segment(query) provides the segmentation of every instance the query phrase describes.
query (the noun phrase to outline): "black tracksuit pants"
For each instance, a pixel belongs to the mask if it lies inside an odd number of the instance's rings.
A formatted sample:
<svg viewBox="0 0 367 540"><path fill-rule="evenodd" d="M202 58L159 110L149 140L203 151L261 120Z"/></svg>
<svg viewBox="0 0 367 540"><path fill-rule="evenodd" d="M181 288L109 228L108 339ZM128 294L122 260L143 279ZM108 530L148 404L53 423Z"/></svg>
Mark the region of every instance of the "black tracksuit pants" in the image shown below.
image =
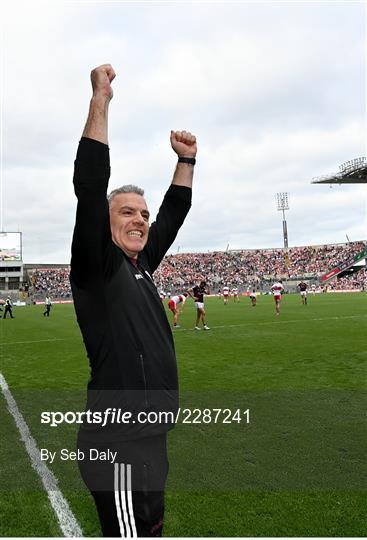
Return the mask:
<svg viewBox="0 0 367 540"><path fill-rule="evenodd" d="M164 512L164 492L168 469L168 465L166 445L166 434L129 441L105 443L86 443L79 435L78 442L78 449L84 453L84 459L77 462L83 479L94 499L99 516L103 537L157 537L162 535ZM118 452L112 464L112 456L113 452ZM110 451L110 460L101 459L107 456ZM94 459L98 454L100 459Z"/></svg>
<svg viewBox="0 0 367 540"><path fill-rule="evenodd" d="M11 318L14 318L12 313L12 309L11 306L6 305L5 308L3 316L4 320L6 318L8 313L9 313Z"/></svg>

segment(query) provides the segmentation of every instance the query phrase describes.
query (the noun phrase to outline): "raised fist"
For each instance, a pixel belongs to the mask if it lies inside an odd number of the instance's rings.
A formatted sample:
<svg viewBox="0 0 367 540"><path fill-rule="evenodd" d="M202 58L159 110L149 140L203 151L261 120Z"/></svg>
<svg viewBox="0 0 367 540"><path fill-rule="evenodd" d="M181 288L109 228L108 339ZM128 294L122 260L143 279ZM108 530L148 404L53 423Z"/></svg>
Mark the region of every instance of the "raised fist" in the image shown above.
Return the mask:
<svg viewBox="0 0 367 540"><path fill-rule="evenodd" d="M113 92L111 84L116 75L113 68L110 64L104 64L92 70L91 75L91 80L93 91L93 96L101 96L111 100L113 96Z"/></svg>
<svg viewBox="0 0 367 540"><path fill-rule="evenodd" d="M195 157L197 152L196 137L189 132L183 131L171 131L170 139L172 148L176 152L179 157Z"/></svg>

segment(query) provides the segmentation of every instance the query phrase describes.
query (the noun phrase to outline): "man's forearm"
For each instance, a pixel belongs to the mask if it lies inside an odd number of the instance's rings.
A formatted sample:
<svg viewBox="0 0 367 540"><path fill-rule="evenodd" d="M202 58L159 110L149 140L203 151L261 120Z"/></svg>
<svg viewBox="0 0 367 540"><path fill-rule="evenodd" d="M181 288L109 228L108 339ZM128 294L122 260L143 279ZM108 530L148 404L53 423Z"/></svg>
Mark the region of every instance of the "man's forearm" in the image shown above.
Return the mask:
<svg viewBox="0 0 367 540"><path fill-rule="evenodd" d="M108 145L108 115L109 101L104 96L96 97L98 96L93 96L90 102L89 112L86 124L82 136L87 137Z"/></svg>
<svg viewBox="0 0 367 540"><path fill-rule="evenodd" d="M91 73L91 79L93 94L90 104L88 118L83 132L83 136L100 142L108 145L108 110L110 101L113 97L113 93L111 83L115 77L115 72L110 64L105 64L94 69Z"/></svg>
<svg viewBox="0 0 367 540"><path fill-rule="evenodd" d="M172 184L181 186L185 186L191 188L193 181L194 165L186 163L182 163L178 162L172 180Z"/></svg>

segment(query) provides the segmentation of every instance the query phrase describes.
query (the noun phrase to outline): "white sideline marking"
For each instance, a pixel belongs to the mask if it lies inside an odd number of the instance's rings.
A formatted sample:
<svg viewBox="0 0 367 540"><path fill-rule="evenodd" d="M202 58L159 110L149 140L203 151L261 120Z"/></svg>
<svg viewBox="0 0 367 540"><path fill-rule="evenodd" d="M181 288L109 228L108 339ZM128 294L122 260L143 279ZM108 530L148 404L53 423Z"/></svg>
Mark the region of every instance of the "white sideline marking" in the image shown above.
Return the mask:
<svg viewBox="0 0 367 540"><path fill-rule="evenodd" d="M231 325L211 326L211 329L220 328L226 328L246 326L250 324L262 325L271 324L285 324L297 322L318 321L330 320L335 319L362 318L367 316L362 314L363 315L345 316L340 316L321 318L304 319L290 320L282 320L278 319L271 321L258 322L252 321L247 321L246 323ZM24 344L37 343L48 342L61 341L65 341L76 338L52 338L48 339L27 341L22 341L2 343L2 345L9 345ZM180 328L181 332L184 331L192 331L195 329L189 328Z"/></svg>
<svg viewBox="0 0 367 540"><path fill-rule="evenodd" d="M256 323L251 320L252 324L262 325L271 324L280 324L280 323L284 324L300 322L317 321L336 320L340 319L359 318L363 318L367 315L355 315L353 316L338 316L322 318L303 319L289 320L282 320L278 319L271 321L265 321ZM213 326L213 328L224 328L231 327L244 326L244 324L239 325L229 325L217 326Z"/></svg>
<svg viewBox="0 0 367 540"><path fill-rule="evenodd" d="M241 324L226 325L210 326L211 329L226 328L239 327L248 326L249 324L258 325L256 326L271 324L285 324L301 322L307 323L309 321L319 321L334 320L354 318L363 318L367 317L367 315L363 315L345 316L339 316L320 318L305 319L287 320L282 320L278 318L274 320L270 321L257 322L255 321L248 321ZM195 331L195 329L189 328L182 328L181 331Z"/></svg>
<svg viewBox="0 0 367 540"><path fill-rule="evenodd" d="M57 479L53 473L40 458L40 452L20 411L15 400L10 391L6 381L0 372L0 386L8 406L9 411L13 417L31 461L32 466L39 476L46 491L52 507L56 515L61 531L65 537L83 537L83 532L63 495L58 487L58 483Z"/></svg>
<svg viewBox="0 0 367 540"><path fill-rule="evenodd" d="M52 338L48 339L38 340L26 341L10 342L6 343L2 343L2 345L6 345L23 344L36 343L47 342L62 341L67 339L65 338Z"/></svg>

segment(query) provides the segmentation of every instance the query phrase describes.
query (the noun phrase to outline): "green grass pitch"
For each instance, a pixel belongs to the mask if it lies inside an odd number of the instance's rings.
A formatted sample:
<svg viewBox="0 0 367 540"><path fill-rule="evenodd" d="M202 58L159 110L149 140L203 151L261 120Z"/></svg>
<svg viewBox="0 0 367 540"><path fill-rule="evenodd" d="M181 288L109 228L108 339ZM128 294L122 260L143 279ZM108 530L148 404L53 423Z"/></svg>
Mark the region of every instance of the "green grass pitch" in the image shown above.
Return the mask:
<svg viewBox="0 0 367 540"><path fill-rule="evenodd" d="M186 412L169 436L170 471L166 497L165 536L364 536L366 531L365 495L366 479L366 427L363 413L366 402L366 294L309 294L309 306L303 306L299 295L284 295L280 315L276 317L272 297L260 296L254 309L248 298L241 297L237 305L231 300L225 307L221 298L207 298L206 303L208 331L194 331L195 309L192 299L187 301L174 334L179 368L182 410L198 409L239 411L241 421L222 423L224 413L220 413L217 423L192 423L193 413ZM89 368L72 305L54 305L49 319L42 317L43 305L14 308L15 319L0 320L0 368L39 448L58 450L62 448L74 449L76 425L65 425L55 428L40 423L40 411L83 411ZM60 536L56 518L29 459L4 399L0 392L0 536ZM49 468L56 474L61 489L86 536L101 535L93 502L81 483L75 462L56 460ZM249 423L245 421L248 409Z"/></svg>

